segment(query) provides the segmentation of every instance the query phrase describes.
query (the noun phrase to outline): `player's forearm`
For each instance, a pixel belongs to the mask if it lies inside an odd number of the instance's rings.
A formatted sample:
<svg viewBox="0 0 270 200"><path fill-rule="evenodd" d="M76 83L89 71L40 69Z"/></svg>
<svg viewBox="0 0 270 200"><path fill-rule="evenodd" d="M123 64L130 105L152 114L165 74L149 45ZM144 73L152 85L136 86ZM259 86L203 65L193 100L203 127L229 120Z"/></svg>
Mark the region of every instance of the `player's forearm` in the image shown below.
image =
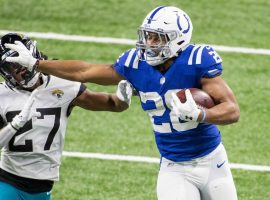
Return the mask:
<svg viewBox="0 0 270 200"><path fill-rule="evenodd" d="M84 92L78 97L73 101L73 105L78 106L87 110L98 111L103 111L120 112L125 110L129 107L128 103L125 102L120 100L115 94L107 93L95 92L91 92L88 89Z"/></svg>
<svg viewBox="0 0 270 200"><path fill-rule="evenodd" d="M88 82L94 83L102 85L113 85L117 84L120 80L123 80L123 77L116 73L111 64L91 64L83 61L75 60L41 60L39 63L38 70L42 72L56 76L62 78L74 81L83 82L83 83Z"/></svg>
<svg viewBox="0 0 270 200"><path fill-rule="evenodd" d="M120 100L114 93L112 96L111 94L111 101L113 102L112 106L113 105L112 107L114 112L121 112L129 108L129 107L128 103L125 102Z"/></svg>
<svg viewBox="0 0 270 200"><path fill-rule="evenodd" d="M100 102L95 104L95 107L92 107L92 110L99 111L106 111L117 112L121 112L129 108L129 107L128 103L125 102L120 100L116 95L116 94L103 93L104 97Z"/></svg>
<svg viewBox="0 0 270 200"><path fill-rule="evenodd" d="M49 74L66 79L81 82L86 82L85 74L87 70L91 69L90 68L89 64L83 61L73 60L40 60L39 63L38 67L38 71Z"/></svg>
<svg viewBox="0 0 270 200"><path fill-rule="evenodd" d="M224 125L234 123L238 121L240 116L240 110L238 105L234 103L230 103L226 102L227 103L222 103L210 109L206 110L206 117L204 121L208 123L211 123L219 125Z"/></svg>
<svg viewBox="0 0 270 200"><path fill-rule="evenodd" d="M115 94L103 93L104 97L99 103L96 103L94 107L92 105L91 110L100 111L106 111L117 112L121 112L129 108L129 107L128 103L125 102L120 100Z"/></svg>

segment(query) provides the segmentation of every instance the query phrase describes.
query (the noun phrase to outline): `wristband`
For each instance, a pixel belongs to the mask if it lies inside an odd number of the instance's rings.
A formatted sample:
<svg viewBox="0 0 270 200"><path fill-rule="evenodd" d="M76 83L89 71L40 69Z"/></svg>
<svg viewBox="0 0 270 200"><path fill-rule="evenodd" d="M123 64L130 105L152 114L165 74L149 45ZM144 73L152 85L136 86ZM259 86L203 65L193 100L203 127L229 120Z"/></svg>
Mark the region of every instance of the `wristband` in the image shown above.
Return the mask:
<svg viewBox="0 0 270 200"><path fill-rule="evenodd" d="M204 123L204 122L206 118L206 113L205 109L200 109L202 112L202 117L200 123Z"/></svg>

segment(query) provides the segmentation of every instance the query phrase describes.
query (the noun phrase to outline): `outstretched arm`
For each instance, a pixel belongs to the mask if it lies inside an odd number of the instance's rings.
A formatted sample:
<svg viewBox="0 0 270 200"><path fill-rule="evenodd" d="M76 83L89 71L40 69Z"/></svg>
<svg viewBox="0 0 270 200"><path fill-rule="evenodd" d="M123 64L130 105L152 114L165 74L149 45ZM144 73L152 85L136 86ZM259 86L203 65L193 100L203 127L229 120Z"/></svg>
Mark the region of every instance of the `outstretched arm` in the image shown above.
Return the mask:
<svg viewBox="0 0 270 200"><path fill-rule="evenodd" d="M13 50L18 52L19 55L16 57L7 57L5 61L10 62L18 63L23 66L27 68L31 71L36 69L39 71L57 76L66 79L82 82L90 82L105 85L117 84L119 81L125 79L118 74L110 64L90 64L86 62L77 60L64 60L66 61L60 60L38 60L32 56L32 53L19 41L15 41L14 44L5 44L5 47Z"/></svg>
<svg viewBox="0 0 270 200"><path fill-rule="evenodd" d="M57 76L65 79L82 82L90 82L103 85L114 85L118 83L120 81L125 79L116 72L111 64L90 64L86 62L77 60L40 60L37 69L39 71Z"/></svg>

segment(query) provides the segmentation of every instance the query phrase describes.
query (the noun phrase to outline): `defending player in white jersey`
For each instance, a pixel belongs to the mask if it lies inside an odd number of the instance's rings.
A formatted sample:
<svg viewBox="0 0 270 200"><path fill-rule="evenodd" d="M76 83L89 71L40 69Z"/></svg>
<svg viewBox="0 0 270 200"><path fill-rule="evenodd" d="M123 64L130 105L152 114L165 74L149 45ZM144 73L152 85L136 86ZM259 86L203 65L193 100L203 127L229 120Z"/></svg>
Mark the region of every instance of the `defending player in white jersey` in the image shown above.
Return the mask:
<svg viewBox="0 0 270 200"><path fill-rule="evenodd" d="M91 64L81 61L38 61L30 55L28 51L19 43L7 46L18 52L20 56L7 58L9 61L19 63L30 69L36 68L41 71L64 78L84 82L88 81L100 84L115 84L119 81L125 79L129 81L139 94L143 110L148 113L152 123L157 146L161 155L161 164L157 184L158 200L237 200L237 195L225 149L222 143L220 131L216 125L224 125L237 122L240 116L240 110L233 92L221 76L223 70L222 59L210 46L190 44L193 26L189 17L185 12L178 8L170 6L160 6L151 11L143 21L138 31L138 40L136 47L125 52L119 57L113 65L107 64ZM198 108L188 89L186 91L187 101L182 103L174 96L178 90L196 87L202 89L212 97L216 105L210 109Z"/></svg>
<svg viewBox="0 0 270 200"><path fill-rule="evenodd" d="M0 183L0 199L11 200L49 200L54 181L59 181L59 170L64 142L67 121L73 107L78 106L88 110L121 112L129 107L131 95L131 86L125 81L120 82L118 87L117 94L100 93L89 91L82 83L65 80L54 76L43 74L34 70L30 71L18 64L6 62L6 56L17 56L16 52L4 47L5 43L14 43L14 41L21 41L35 58L42 60L46 57L36 48L36 44L28 37L14 33L5 34L1 39L1 53L0 74L6 80L0 84L0 149L3 147L1 154Z"/></svg>

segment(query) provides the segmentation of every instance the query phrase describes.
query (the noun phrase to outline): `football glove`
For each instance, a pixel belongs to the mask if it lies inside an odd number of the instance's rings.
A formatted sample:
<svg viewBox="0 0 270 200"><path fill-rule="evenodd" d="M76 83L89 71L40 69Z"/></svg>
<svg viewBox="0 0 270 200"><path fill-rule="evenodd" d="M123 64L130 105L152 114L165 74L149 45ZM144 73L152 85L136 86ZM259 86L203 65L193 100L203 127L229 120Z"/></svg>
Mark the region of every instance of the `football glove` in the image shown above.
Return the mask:
<svg viewBox="0 0 270 200"><path fill-rule="evenodd" d="M17 63L25 67L30 71L32 71L36 66L38 60L37 59L33 57L32 53L33 51L33 47L34 49L36 45L34 45L33 44L32 49L28 50L25 45L21 42L19 41L15 41L14 44L10 44L10 43L5 44L5 47L15 51L18 52L19 55L16 57L8 57L7 56L6 61L9 62ZM36 44L35 40L34 43Z"/></svg>
<svg viewBox="0 0 270 200"><path fill-rule="evenodd" d="M27 121L31 118L35 117L39 117L41 115L40 113L35 111L36 112L31 112L31 108L35 100L35 96L38 90L37 89L33 91L30 96L20 113L15 116L10 124L16 130L18 130L24 126Z"/></svg>
<svg viewBox="0 0 270 200"><path fill-rule="evenodd" d="M196 122L201 111L196 104L196 103L193 98L191 93L189 89L185 90L186 100L186 102L185 103L181 103L181 102L177 96L176 93L172 93L172 99L171 104L173 112L182 120L187 121L194 121Z"/></svg>
<svg viewBox="0 0 270 200"><path fill-rule="evenodd" d="M117 97L122 101L126 102L129 106L131 104L131 100L133 89L131 84L126 80L123 80L118 83L118 87L116 93Z"/></svg>

